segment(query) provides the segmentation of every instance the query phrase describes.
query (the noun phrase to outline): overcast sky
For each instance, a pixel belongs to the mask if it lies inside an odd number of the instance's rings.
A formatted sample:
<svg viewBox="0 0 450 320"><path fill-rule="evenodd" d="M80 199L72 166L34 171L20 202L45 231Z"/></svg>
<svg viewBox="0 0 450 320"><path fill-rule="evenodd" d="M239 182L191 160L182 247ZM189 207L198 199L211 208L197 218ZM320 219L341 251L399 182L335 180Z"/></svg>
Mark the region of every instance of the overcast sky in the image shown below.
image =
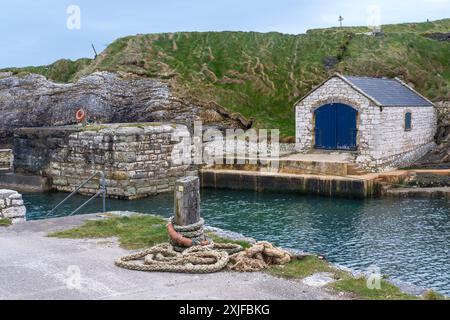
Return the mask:
<svg viewBox="0 0 450 320"><path fill-rule="evenodd" d="M373 18L377 10L382 24L406 22L421 22L427 19L434 20L450 17L450 0L319 0L313 1L291 0L220 0L126 0L69 0L0 0L0 67L39 65L48 64L60 58L76 59L82 57L93 57L91 42L100 52L108 44L118 37L140 33L153 33L183 31L211 31L234 30L267 32L272 31L295 34L302 33L311 28L337 26L339 14L344 17L343 25L366 25L369 17Z"/></svg>

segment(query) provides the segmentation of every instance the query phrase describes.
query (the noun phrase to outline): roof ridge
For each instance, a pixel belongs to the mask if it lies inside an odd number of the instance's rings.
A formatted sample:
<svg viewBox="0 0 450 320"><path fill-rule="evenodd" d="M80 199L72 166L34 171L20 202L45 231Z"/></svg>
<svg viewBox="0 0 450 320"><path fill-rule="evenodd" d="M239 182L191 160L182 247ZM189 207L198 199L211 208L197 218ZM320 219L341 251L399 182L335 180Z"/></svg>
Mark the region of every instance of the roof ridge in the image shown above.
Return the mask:
<svg viewBox="0 0 450 320"><path fill-rule="evenodd" d="M424 106L436 106L433 102L421 94L413 88L409 86L397 77L393 78L375 78L373 77L361 76L343 75L336 71L335 73L310 90L307 94L300 98L295 104L296 106L307 97L315 91L333 78L338 78L344 82L351 87L351 88L371 101L378 107L401 106L408 106L412 107L417 106L417 107ZM385 97L381 97L378 94L376 99L372 94L372 93L377 93L372 90L367 90L367 88L362 87L356 83L351 80L352 76L355 79L365 79L385 81L394 82L398 85L404 86L410 93L416 95L416 100L413 104L397 103L392 103L392 101L386 101ZM388 93L390 88L387 88ZM373 91L370 93L368 92Z"/></svg>
<svg viewBox="0 0 450 320"><path fill-rule="evenodd" d="M345 76L339 73L337 73L333 76L337 76L355 90L370 100L378 106L381 107L382 105L379 101L372 96L370 95L364 90L358 86L348 79L347 80L347 76Z"/></svg>
<svg viewBox="0 0 450 320"><path fill-rule="evenodd" d="M376 77L362 76L361 76L350 75L345 77L349 77L357 78L372 79L377 80L390 81L396 81L396 78L381 77L380 79L380 77Z"/></svg>
<svg viewBox="0 0 450 320"><path fill-rule="evenodd" d="M362 76L344 76L337 74L339 77L348 83L355 89L359 89L358 91L375 102L380 106L390 106L405 105L407 104L388 103L384 98L380 98L380 95L375 92L365 85L364 86L364 81L372 81L378 83L381 87L385 81L385 85L389 85L386 83L396 83L401 86L405 88L411 94L416 96L416 104L412 104L409 106L425 106L429 105L434 106L434 103L414 89L405 83L397 77L393 78L381 78ZM422 100L422 102L418 102L417 100Z"/></svg>

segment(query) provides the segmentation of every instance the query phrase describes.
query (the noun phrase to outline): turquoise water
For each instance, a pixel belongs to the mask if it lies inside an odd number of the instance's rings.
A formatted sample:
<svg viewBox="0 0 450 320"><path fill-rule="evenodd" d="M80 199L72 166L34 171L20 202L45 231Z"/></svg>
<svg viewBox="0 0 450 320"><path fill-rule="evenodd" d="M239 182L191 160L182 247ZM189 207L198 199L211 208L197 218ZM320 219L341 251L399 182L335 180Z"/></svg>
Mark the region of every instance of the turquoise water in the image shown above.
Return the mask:
<svg viewBox="0 0 450 320"><path fill-rule="evenodd" d="M329 261L360 271L365 271L369 266L374 265L380 268L382 273L395 279L434 289L450 296L450 201L442 199L383 199L351 200L301 196L293 194L257 193L243 191L217 190L202 190L202 214L209 225L238 232L256 239L270 241L280 246L302 250L325 255ZM108 210L126 210L170 216L173 206L173 194L166 194L131 202L116 200L107 200ZM24 194L28 219L40 219L67 194L50 193L48 194ZM71 205L59 210L59 214L70 211L88 198L77 195ZM101 207L101 200L97 200L83 212L98 212Z"/></svg>

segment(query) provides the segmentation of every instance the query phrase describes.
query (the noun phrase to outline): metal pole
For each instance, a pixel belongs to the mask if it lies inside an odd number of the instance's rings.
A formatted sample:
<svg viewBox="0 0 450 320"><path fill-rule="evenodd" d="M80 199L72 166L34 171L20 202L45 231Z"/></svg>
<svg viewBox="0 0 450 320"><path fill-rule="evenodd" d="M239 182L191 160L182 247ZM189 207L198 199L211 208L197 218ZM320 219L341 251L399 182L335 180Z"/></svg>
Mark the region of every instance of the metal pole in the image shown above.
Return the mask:
<svg viewBox="0 0 450 320"><path fill-rule="evenodd" d="M83 182L71 193L55 207L45 216L47 217L51 214L57 209L70 198L74 195L85 185L95 177L95 176L100 174L103 179L103 185L105 185L104 177L104 173L102 172L96 172ZM104 190L106 194L106 186L104 189ZM100 186L102 183L100 179L100 181ZM105 200L104 202L104 209L105 207Z"/></svg>
<svg viewBox="0 0 450 320"><path fill-rule="evenodd" d="M101 172L101 181L100 179L102 193L102 197L103 213L107 212L106 211L106 184L104 172Z"/></svg>
<svg viewBox="0 0 450 320"><path fill-rule="evenodd" d="M94 199L99 196L99 195L101 192L102 191L98 191L98 192L83 204L80 206L70 214L68 215L71 216L83 208Z"/></svg>
<svg viewBox="0 0 450 320"><path fill-rule="evenodd" d="M51 214L64 203L75 194L86 184L95 177L98 173L99 172L96 172L87 179L81 184L71 193L63 200L49 212L46 216L46 217Z"/></svg>

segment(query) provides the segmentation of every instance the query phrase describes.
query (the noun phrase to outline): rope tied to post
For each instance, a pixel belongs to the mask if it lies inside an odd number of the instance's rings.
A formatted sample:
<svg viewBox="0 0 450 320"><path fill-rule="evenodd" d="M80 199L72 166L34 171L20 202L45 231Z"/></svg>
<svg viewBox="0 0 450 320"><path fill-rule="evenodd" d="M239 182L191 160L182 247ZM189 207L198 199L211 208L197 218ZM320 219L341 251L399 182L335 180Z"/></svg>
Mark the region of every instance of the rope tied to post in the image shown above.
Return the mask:
<svg viewBox="0 0 450 320"><path fill-rule="evenodd" d="M161 244L140 252L120 258L114 263L120 267L133 270L146 271L175 272L200 273L210 273L219 271L225 268L229 260L229 255L243 250L242 246L232 243L227 243L223 244L215 243L204 235L204 220L202 219L196 223L184 226L179 226L173 223L175 217L171 217L167 226L170 242Z"/></svg>
<svg viewBox="0 0 450 320"><path fill-rule="evenodd" d="M170 242L157 245L146 250L117 259L115 264L120 267L132 270L145 271L173 272L186 273L208 273L217 272L226 268L230 270L243 271L258 271L267 267L273 264L284 264L290 261L291 257L290 253L278 248L267 242L259 242L245 251L241 245L233 243L216 243L204 236L204 220L202 219L196 223L184 226L179 226L174 223L174 217L171 217L167 226Z"/></svg>
<svg viewBox="0 0 450 320"><path fill-rule="evenodd" d="M167 231L169 238L169 243L164 243L138 253L120 258L115 262L117 266L133 270L171 272L204 273L216 272L222 270L228 265L228 269L242 271L254 271L263 269L272 264L290 262L290 254L267 243L257 243L251 248L245 251L241 245L233 243L215 243L204 235L204 220L200 216L200 188L199 177L189 176L176 181L174 190L175 194L174 216L169 219L167 226Z"/></svg>
<svg viewBox="0 0 450 320"><path fill-rule="evenodd" d="M206 246L210 244L210 240L206 239L204 232L204 219L202 218L197 222L186 226L182 226L175 224L175 217L171 217L167 226L168 236L169 234L170 243L176 251L181 252L188 247L199 245Z"/></svg>

